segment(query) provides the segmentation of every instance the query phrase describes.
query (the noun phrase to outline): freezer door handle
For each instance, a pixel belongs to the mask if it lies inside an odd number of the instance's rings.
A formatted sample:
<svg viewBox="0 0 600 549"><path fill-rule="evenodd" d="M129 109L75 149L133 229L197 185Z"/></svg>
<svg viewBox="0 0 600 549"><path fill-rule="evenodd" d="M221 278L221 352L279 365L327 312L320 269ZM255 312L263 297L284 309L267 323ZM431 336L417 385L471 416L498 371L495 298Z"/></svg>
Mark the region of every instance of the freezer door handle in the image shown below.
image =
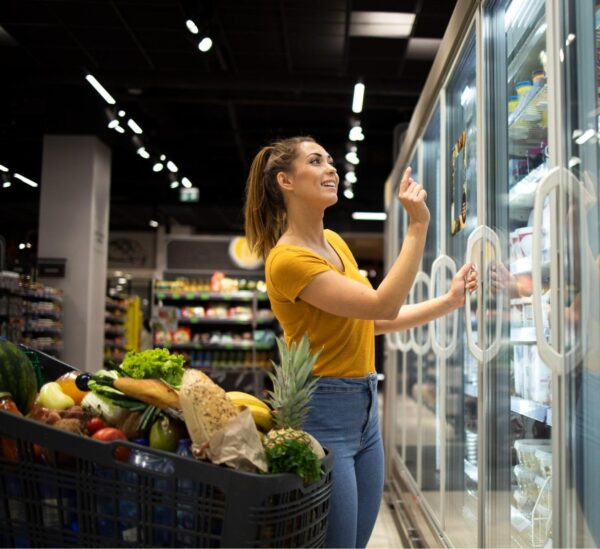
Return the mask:
<svg viewBox="0 0 600 549"><path fill-rule="evenodd" d="M562 167L555 167L550 170L537 186L534 201L533 237L532 242L532 287L533 291L532 298L534 323L538 350L539 354L546 364L554 370L560 372L562 357L549 343L544 332L544 318L542 300L543 289L542 284L542 247L544 199L560 187ZM550 228L556 222L555 212L550 208ZM553 264L556 260L556 254L550 253L550 272L553 272Z"/></svg>
<svg viewBox="0 0 600 549"><path fill-rule="evenodd" d="M457 346L458 324L458 308L451 313L452 331L452 335L450 341L447 346L443 346L440 342L436 329L436 320L431 321L429 329L431 340L431 345L436 355L441 358L447 358L453 354ZM453 278L457 271L457 267L455 261L450 257L446 255L441 255L432 263L430 280L431 284L431 297L436 297L438 292L437 284L438 278L438 272L445 270L450 271L450 278Z"/></svg>
<svg viewBox="0 0 600 549"><path fill-rule="evenodd" d="M396 342L397 350L403 352L407 352L412 350L412 343L409 335L407 331L398 331L391 334L394 338ZM409 336L403 340L402 335L405 334Z"/></svg>
<svg viewBox="0 0 600 549"><path fill-rule="evenodd" d="M471 302L468 294L465 298L465 322L468 348L472 355L478 360L482 362L486 359L490 360L496 355L500 347L501 342L502 322L502 316L504 301L504 296L503 292L497 293L496 306L497 315L496 322L496 333L495 338L486 349L481 348L473 338L473 329L471 315ZM481 241L486 241L490 243L495 254L497 262L501 260L501 248L500 241L496 233L490 228L484 225L480 225L472 232L467 241L466 260L468 262L475 263L473 256L475 249L475 244ZM482 280L480 275L478 282L478 287L477 298L479 303L482 295Z"/></svg>
<svg viewBox="0 0 600 549"><path fill-rule="evenodd" d="M417 355L418 356L423 356L431 349L431 333L429 324L427 324L427 337L423 344L418 342L415 336L415 332L418 327L411 328L410 333L410 341L412 348ZM424 271L419 271L416 276L409 297L409 302L415 304L416 290L421 283L427 290L427 297L424 299L430 299L430 293L431 281L429 276Z"/></svg>

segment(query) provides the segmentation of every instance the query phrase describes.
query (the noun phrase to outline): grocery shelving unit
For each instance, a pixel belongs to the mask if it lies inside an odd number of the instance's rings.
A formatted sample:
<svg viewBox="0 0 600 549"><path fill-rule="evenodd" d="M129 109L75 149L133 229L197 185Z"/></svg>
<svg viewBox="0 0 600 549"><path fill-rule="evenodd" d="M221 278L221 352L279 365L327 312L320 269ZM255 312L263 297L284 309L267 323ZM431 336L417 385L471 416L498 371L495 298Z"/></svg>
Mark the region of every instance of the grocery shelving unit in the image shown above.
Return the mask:
<svg viewBox="0 0 600 549"><path fill-rule="evenodd" d="M105 332L104 355L104 360L107 361L121 362L125 354L126 350L125 324L127 321L128 304L126 299L118 299L107 296L105 307Z"/></svg>
<svg viewBox="0 0 600 549"><path fill-rule="evenodd" d="M154 347L163 347L185 355L189 366L202 369L222 384L251 391L260 394L264 384L264 371L269 367L275 351L276 323L262 282L238 281L226 289L217 290L206 283L191 280L187 286L180 279L178 287L170 281L157 281L154 290L154 308L175 307L177 312L177 330L153 329Z"/></svg>

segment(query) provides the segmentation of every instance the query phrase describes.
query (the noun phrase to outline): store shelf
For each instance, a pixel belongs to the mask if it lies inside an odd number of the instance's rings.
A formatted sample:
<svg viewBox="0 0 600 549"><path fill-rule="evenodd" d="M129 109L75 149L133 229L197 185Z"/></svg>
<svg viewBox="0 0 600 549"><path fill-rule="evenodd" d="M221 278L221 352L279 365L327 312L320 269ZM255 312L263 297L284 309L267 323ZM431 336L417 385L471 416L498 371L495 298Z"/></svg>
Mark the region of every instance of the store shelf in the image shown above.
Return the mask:
<svg viewBox="0 0 600 549"><path fill-rule="evenodd" d="M536 339L535 327L531 326L521 327L511 327L511 342L517 344L535 344L537 340Z"/></svg>
<svg viewBox="0 0 600 549"><path fill-rule="evenodd" d="M252 325L253 322L252 319L244 318L220 318L201 317L197 318L179 318L177 322L181 325L188 325L192 324L207 325Z"/></svg>
<svg viewBox="0 0 600 549"><path fill-rule="evenodd" d="M511 411L551 426L552 424L551 408L548 406L540 403L515 396L511 396Z"/></svg>
<svg viewBox="0 0 600 549"><path fill-rule="evenodd" d="M40 293L40 294L29 292L25 292L19 295L25 300L38 301L42 301L56 303L61 303L62 305L63 300L62 296L53 294L45 293Z"/></svg>
<svg viewBox="0 0 600 549"><path fill-rule="evenodd" d="M179 344L167 343L156 344L155 347L161 347L175 351L180 350L180 351L193 350L237 350L241 351L248 350L267 351L272 350L275 346L257 345L252 342L246 343L229 343L221 344L199 343L183 343Z"/></svg>
<svg viewBox="0 0 600 549"><path fill-rule="evenodd" d="M520 534L524 532L531 527L531 521L518 509L515 506L511 505L511 526Z"/></svg>
<svg viewBox="0 0 600 549"><path fill-rule="evenodd" d="M156 294L156 298L160 300L185 301L242 301L251 302L254 298L255 292L248 290L242 290L235 292L186 292L182 293L174 292L162 292L158 291Z"/></svg>
<svg viewBox="0 0 600 549"><path fill-rule="evenodd" d="M126 317L118 316L106 315L105 318L105 322L108 323L121 325L126 323L127 318Z"/></svg>

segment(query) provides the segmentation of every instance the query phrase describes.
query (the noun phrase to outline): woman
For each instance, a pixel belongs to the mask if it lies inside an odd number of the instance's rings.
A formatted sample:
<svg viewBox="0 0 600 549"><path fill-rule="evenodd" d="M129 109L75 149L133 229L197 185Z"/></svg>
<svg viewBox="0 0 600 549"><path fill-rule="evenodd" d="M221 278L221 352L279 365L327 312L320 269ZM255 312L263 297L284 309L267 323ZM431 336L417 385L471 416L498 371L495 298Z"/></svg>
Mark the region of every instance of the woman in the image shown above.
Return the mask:
<svg viewBox="0 0 600 549"><path fill-rule="evenodd" d="M464 304L465 289L475 290L476 278L471 265L461 267L447 295L418 304L402 306L408 295L422 257L430 217L424 188L411 179L411 168L407 169L400 184L399 199L411 220L399 256L376 291L360 273L351 251L339 235L323 227L324 210L337 202L339 178L330 155L310 137L293 137L263 148L254 159L247 182L245 212L246 235L251 248L265 259L267 289L273 311L283 328L288 343L308 333L313 351L323 349L313 371L319 379L304 428L334 452L332 492L326 546L331 547L366 547L381 504L384 478L383 448L378 421L374 348L374 336L419 325L446 314Z"/></svg>

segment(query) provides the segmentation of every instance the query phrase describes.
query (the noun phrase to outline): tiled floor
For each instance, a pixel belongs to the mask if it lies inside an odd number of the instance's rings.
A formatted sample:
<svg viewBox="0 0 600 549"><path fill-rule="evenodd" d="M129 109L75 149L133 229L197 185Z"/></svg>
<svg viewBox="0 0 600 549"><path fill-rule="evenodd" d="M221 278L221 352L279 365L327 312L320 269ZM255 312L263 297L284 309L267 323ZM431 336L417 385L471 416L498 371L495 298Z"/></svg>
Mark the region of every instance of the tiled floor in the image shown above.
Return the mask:
<svg viewBox="0 0 600 549"><path fill-rule="evenodd" d="M367 547L369 549L394 549L403 547L395 524L388 506L382 501L381 507L373 533Z"/></svg>

